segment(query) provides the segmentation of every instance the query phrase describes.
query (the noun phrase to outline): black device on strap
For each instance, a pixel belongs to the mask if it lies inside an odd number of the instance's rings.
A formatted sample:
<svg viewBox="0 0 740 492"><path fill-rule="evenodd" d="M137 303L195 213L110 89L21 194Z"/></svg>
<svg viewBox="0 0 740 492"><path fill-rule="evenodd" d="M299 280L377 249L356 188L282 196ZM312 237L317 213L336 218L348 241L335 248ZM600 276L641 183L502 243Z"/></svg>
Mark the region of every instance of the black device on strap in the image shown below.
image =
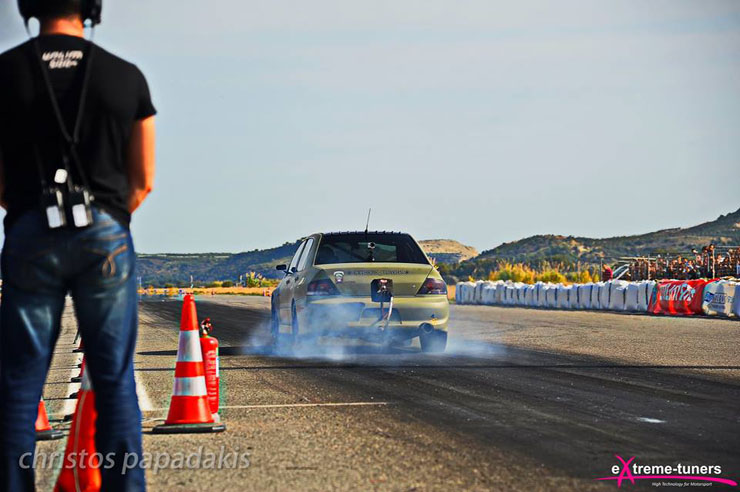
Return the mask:
<svg viewBox="0 0 740 492"><path fill-rule="evenodd" d="M37 37L32 41L43 79L57 122L61 134L66 145L66 149L62 148L61 157L66 175L64 181L67 186L67 195L70 212L74 226L79 228L91 225L93 221L91 204L94 200L88 180L77 151L80 129L85 107L89 86L91 71L95 50L95 44L90 40L89 45L86 66L73 133L69 133L62 114L46 67L39 46ZM47 186L44 171L37 148L35 148L35 155L43 189L42 205L45 210L49 227L53 229L66 226L66 216L62 191L56 186ZM73 160L83 186L75 186L69 167L69 158Z"/></svg>

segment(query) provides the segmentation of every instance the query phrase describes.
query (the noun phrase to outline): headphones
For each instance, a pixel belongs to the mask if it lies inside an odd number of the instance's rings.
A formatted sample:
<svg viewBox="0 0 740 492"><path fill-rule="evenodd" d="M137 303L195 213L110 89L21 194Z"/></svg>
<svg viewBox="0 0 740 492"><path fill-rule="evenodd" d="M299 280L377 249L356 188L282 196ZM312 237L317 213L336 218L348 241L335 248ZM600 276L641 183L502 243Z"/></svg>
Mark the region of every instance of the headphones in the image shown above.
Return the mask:
<svg viewBox="0 0 740 492"><path fill-rule="evenodd" d="M81 6L81 13L83 22L89 19L93 26L101 23L102 5L102 0L80 0ZM38 17L40 4L44 2L37 0L18 0L18 5L20 13L26 23L33 17Z"/></svg>

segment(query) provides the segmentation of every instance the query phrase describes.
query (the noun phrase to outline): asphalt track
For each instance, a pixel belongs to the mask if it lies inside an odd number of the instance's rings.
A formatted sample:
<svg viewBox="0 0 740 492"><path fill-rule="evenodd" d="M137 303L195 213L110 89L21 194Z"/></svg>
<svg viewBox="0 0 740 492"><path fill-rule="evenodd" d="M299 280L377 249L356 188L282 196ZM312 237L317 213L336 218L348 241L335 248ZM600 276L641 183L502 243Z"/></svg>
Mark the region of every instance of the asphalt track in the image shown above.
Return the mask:
<svg viewBox="0 0 740 492"><path fill-rule="evenodd" d="M222 469L191 469L171 463L146 475L152 490L616 490L615 481L601 482L594 478L611 476L616 454L644 465L672 464L721 465L723 477L740 481L740 322L705 318L671 318L591 312L569 312L481 306L452 306L450 349L443 355L421 354L417 344L389 349L347 340L324 341L317 347L299 347L296 354L270 355L265 346L270 299L255 297L216 296L197 299L199 316L212 318L221 347L222 414L228 428L224 434L161 436L150 432L165 417L171 393L181 302L161 298L141 303L136 364L137 385L143 413L146 453L248 453L248 468L227 461ZM67 310L45 394L53 418L72 412L74 402L65 397L78 386L68 381L76 372L77 354L71 354L74 316ZM55 470L39 470L38 481L42 491L52 488ZM650 480L622 484L622 489L654 489ZM63 449L63 441L39 444L39 450L50 452Z"/></svg>

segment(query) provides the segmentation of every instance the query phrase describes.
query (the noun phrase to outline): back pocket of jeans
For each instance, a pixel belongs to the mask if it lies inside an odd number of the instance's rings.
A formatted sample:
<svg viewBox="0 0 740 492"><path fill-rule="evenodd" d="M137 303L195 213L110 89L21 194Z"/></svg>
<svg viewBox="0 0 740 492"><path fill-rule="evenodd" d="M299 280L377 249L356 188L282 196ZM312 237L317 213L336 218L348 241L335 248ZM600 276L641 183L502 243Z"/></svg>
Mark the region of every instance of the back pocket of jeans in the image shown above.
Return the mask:
<svg viewBox="0 0 740 492"><path fill-rule="evenodd" d="M2 254L3 280L10 285L13 285L25 290L30 290L41 293L51 291L56 292L62 285L59 258L53 245L48 241L40 239L36 241L7 241Z"/></svg>
<svg viewBox="0 0 740 492"><path fill-rule="evenodd" d="M81 282L87 285L104 287L122 284L134 273L135 256L127 233L121 233L105 237L92 238L82 241L81 250L82 258L85 265L82 274Z"/></svg>

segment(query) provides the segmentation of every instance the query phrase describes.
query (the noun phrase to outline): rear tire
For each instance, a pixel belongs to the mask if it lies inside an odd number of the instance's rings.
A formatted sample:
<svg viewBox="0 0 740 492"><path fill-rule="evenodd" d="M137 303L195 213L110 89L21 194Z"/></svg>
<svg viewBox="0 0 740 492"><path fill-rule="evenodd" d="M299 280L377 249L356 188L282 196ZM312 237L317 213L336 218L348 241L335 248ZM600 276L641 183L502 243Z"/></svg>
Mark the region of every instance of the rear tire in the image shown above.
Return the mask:
<svg viewBox="0 0 740 492"><path fill-rule="evenodd" d="M427 353L440 353L444 352L446 348L448 335L446 331L435 330L430 333L422 333L419 338L422 352Z"/></svg>

